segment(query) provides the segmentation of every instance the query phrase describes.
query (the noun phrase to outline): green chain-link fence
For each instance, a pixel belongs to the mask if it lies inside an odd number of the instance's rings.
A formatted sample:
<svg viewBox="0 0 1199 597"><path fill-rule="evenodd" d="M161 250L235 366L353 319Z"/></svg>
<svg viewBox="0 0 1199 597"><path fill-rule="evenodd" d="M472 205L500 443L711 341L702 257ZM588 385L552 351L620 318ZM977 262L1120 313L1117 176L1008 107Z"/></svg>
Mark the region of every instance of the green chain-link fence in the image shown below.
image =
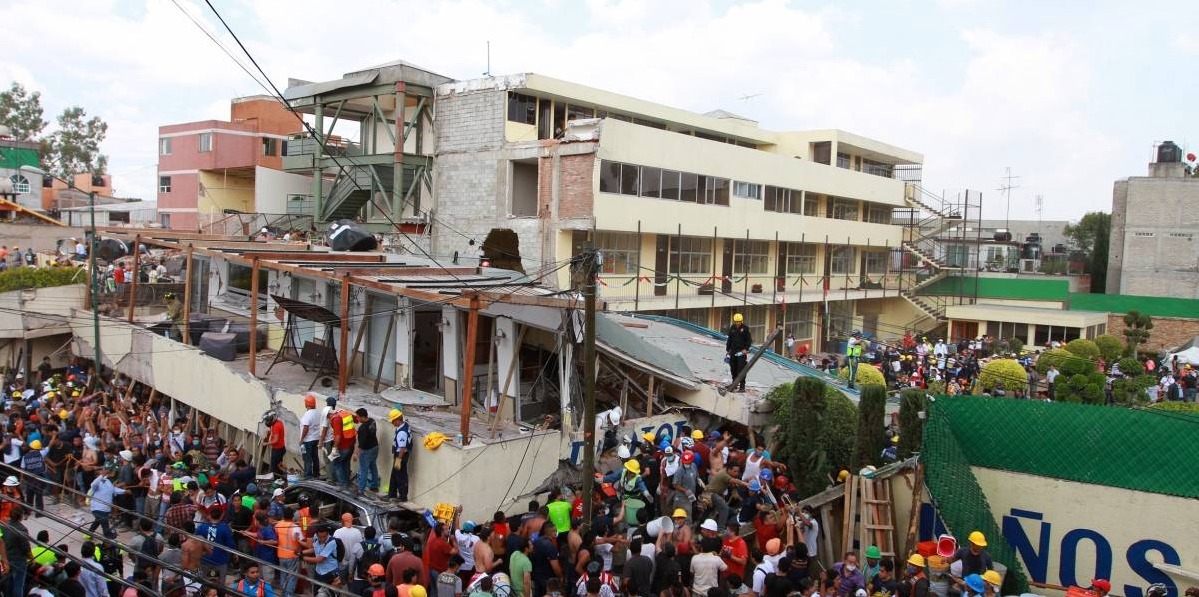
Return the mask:
<svg viewBox="0 0 1199 597"><path fill-rule="evenodd" d="M1009 567L1002 594L1018 594L1027 591L1027 577L1012 547L1005 540L971 467L976 466L1087 483L1193 498L1199 497L1199 486L1190 475L1178 475L1178 462L1199 462L1199 417L1162 411L983 397L945 397L928 403L921 457L925 464L927 486L942 520L961 544L972 530L982 531L988 539L988 549L994 560Z"/></svg>

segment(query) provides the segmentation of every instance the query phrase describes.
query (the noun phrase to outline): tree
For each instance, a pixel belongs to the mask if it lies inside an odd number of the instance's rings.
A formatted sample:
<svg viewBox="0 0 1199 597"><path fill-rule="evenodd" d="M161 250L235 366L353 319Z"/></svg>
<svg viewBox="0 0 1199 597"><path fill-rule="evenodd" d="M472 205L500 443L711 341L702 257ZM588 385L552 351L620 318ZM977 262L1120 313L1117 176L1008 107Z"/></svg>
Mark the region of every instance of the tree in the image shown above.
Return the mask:
<svg viewBox="0 0 1199 597"><path fill-rule="evenodd" d="M828 460L820 440L826 403L824 383L817 379L801 377L791 384L791 396L780 396L776 403L777 407L773 414L774 422L779 425L780 441L778 456L792 471L793 479L802 496L812 495L824 489L827 485Z"/></svg>
<svg viewBox="0 0 1199 597"><path fill-rule="evenodd" d="M898 455L901 460L909 457L914 453L920 451L922 443L923 421L918 414L924 410L924 394L918 390L909 389L902 392L899 413L899 420L900 442L898 448Z"/></svg>
<svg viewBox="0 0 1199 597"><path fill-rule="evenodd" d="M876 464L880 461L882 452L886 444L885 427L885 416L886 388L881 385L867 385L862 388L858 409L859 419L851 466L852 470L859 470L863 467Z"/></svg>
<svg viewBox="0 0 1199 597"><path fill-rule="evenodd" d="M821 486L818 490L824 489L830 476L839 470L849 468L853 457L854 444L859 420L858 409L848 397L832 385L825 385L825 400L820 441L825 457L825 469L823 470L825 486Z"/></svg>
<svg viewBox="0 0 1199 597"><path fill-rule="evenodd" d="M1111 218L1110 214L1102 212L1087 212L1077 224L1069 224L1063 228L1063 232L1086 257L1086 272L1091 276L1091 292L1100 293L1105 291L1110 236Z"/></svg>
<svg viewBox="0 0 1199 597"><path fill-rule="evenodd" d="M1111 364L1120 358L1123 353L1124 349L1123 343L1115 335L1103 334L1096 337L1094 342L1100 351L1102 357L1106 363Z"/></svg>
<svg viewBox="0 0 1199 597"><path fill-rule="evenodd" d="M1133 310L1125 314L1124 318L1125 328L1123 333L1126 339L1125 350L1125 355L1135 357L1138 349L1141 344L1145 344L1149 338L1154 325L1150 316L1146 314L1141 314L1139 311Z"/></svg>
<svg viewBox="0 0 1199 597"><path fill-rule="evenodd" d="M7 126L15 139L22 140L33 140L37 138L48 123L43 118L44 112L40 99L40 92L29 93L19 82L13 82L8 90L0 93L0 125Z"/></svg>
<svg viewBox="0 0 1199 597"><path fill-rule="evenodd" d="M42 156L43 169L59 177L68 178L78 173L88 173L103 174L107 164L107 158L100 153L100 145L106 137L108 125L98 117L87 118L87 113L82 107L72 106L65 109L57 120L59 129L44 140L44 150Z"/></svg>

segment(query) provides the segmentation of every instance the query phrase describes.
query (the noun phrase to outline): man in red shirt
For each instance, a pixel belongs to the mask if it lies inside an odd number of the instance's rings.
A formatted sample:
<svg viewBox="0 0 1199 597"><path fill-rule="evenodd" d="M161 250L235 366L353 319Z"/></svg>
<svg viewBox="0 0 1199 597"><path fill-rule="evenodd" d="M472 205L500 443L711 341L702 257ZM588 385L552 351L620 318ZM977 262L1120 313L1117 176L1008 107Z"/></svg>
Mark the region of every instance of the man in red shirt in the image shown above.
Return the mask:
<svg viewBox="0 0 1199 597"><path fill-rule="evenodd" d="M730 520L727 524L726 531L722 539L722 548L720 555L728 568L725 574L730 575L734 574L743 579L749 553L747 542L740 535L740 524L734 520Z"/></svg>
<svg viewBox="0 0 1199 597"><path fill-rule="evenodd" d="M439 521L429 533L423 552L423 561L428 571L429 583L435 586L438 575L445 571L449 568L449 560L452 554L457 553L457 547L455 543L448 540L448 533L447 526Z"/></svg>
<svg viewBox="0 0 1199 597"><path fill-rule="evenodd" d="M267 445L271 448L270 461L270 470L277 475L283 476L285 473L281 468L281 464L286 450L285 429L283 422L279 420L275 413L272 411L264 415L264 423L268 428L268 435L262 440L263 445Z"/></svg>

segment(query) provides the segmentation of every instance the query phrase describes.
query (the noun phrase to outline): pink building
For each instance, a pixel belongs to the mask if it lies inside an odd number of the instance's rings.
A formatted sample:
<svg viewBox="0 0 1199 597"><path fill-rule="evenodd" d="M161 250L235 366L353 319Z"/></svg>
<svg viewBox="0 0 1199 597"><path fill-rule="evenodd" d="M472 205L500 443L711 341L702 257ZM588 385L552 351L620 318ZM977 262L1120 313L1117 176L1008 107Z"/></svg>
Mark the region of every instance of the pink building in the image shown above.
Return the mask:
<svg viewBox="0 0 1199 597"><path fill-rule="evenodd" d="M255 179L258 166L280 171L288 137L303 128L298 119L276 98L260 95L231 100L231 121L210 120L161 126L159 130L158 197L159 220L165 229L196 230L228 213L260 211L255 200Z"/></svg>

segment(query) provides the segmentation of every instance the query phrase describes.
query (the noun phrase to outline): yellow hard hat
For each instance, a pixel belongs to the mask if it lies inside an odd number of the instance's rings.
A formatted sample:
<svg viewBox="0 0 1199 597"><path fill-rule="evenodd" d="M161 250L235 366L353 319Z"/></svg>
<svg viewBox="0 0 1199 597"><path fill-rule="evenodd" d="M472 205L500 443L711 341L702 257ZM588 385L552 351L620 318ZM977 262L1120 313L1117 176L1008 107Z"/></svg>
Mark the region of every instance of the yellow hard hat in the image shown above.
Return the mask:
<svg viewBox="0 0 1199 597"><path fill-rule="evenodd" d="M427 597L427 593L424 587L418 584L413 584L409 589L409 597Z"/></svg>
<svg viewBox="0 0 1199 597"><path fill-rule="evenodd" d="M897 435L896 435L892 437L891 442L893 444L898 444L900 440L899 436Z"/></svg>
<svg viewBox="0 0 1199 597"><path fill-rule="evenodd" d="M735 313L733 316L733 322L735 323L739 323L743 322L743 317L741 313Z"/></svg>
<svg viewBox="0 0 1199 597"><path fill-rule="evenodd" d="M980 531L973 531L968 537L968 541L972 544L981 547L986 547L987 543L984 534Z"/></svg>
<svg viewBox="0 0 1199 597"><path fill-rule="evenodd" d="M69 413L67 410L63 409L58 412L58 416L61 420L65 420L69 418Z"/></svg>
<svg viewBox="0 0 1199 597"><path fill-rule="evenodd" d="M1002 584L1002 579L1000 575L997 571L993 570L988 570L982 574L982 579L989 584L998 587Z"/></svg>
<svg viewBox="0 0 1199 597"><path fill-rule="evenodd" d="M918 553L914 553L908 558L907 563L920 568L925 568L925 559L922 555Z"/></svg>
<svg viewBox="0 0 1199 597"><path fill-rule="evenodd" d="M42 442L36 439L30 442L30 448L34 450L40 450L42 447Z"/></svg>
<svg viewBox="0 0 1199 597"><path fill-rule="evenodd" d="M672 514L671 518L687 518L687 514L685 510L681 508L676 508Z"/></svg>
<svg viewBox="0 0 1199 597"><path fill-rule="evenodd" d="M641 467L638 461L633 459L630 459L624 463L624 468L630 472L634 474L641 474Z"/></svg>
<svg viewBox="0 0 1199 597"><path fill-rule="evenodd" d="M656 437L652 432L645 432L641 437L646 441L652 443L655 441Z"/></svg>
<svg viewBox="0 0 1199 597"><path fill-rule="evenodd" d="M838 474L837 478L838 482L843 482L849 478L850 474L848 470L842 469Z"/></svg>
<svg viewBox="0 0 1199 597"><path fill-rule="evenodd" d="M392 408L388 414L388 421L395 421L395 420L403 417L403 413L401 410Z"/></svg>
<svg viewBox="0 0 1199 597"><path fill-rule="evenodd" d="M18 398L18 399L22 397L22 393L19 391L15 391L11 393L13 398Z"/></svg>
<svg viewBox="0 0 1199 597"><path fill-rule="evenodd" d="M692 431L691 435L692 439L697 440L704 440L705 438L704 432L697 429Z"/></svg>

